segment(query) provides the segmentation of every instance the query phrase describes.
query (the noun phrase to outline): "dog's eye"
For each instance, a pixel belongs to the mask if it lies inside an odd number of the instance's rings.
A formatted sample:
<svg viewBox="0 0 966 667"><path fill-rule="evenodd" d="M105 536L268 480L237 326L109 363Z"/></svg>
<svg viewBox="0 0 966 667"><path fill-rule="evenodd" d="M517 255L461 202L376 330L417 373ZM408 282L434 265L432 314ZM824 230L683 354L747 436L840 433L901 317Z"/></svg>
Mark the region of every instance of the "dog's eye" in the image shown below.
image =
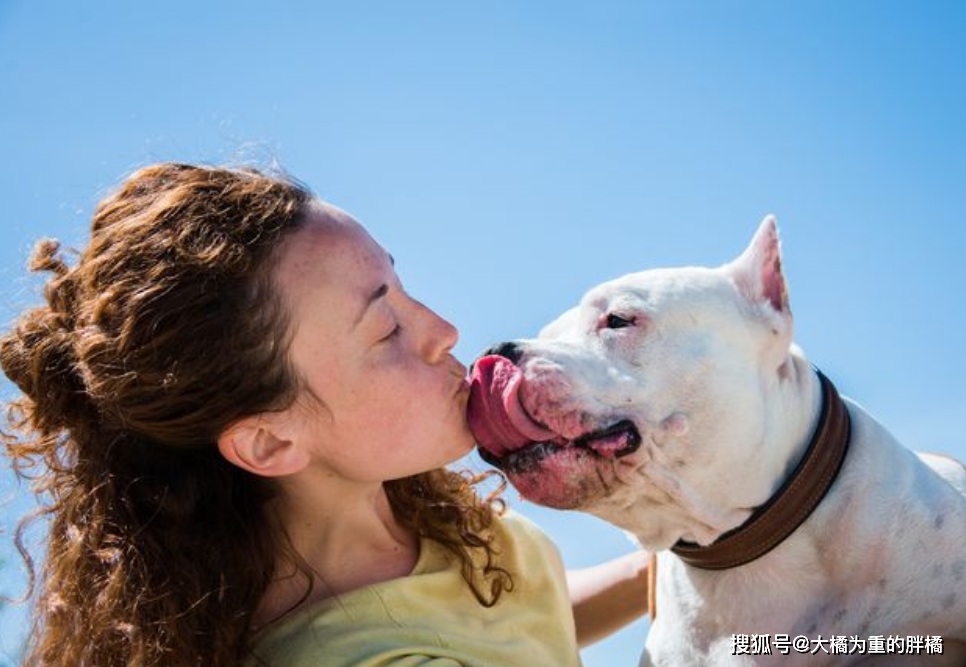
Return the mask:
<svg viewBox="0 0 966 667"><path fill-rule="evenodd" d="M606 315L605 324L607 329L619 329L633 326L635 323L635 318L631 318L629 319L613 313Z"/></svg>

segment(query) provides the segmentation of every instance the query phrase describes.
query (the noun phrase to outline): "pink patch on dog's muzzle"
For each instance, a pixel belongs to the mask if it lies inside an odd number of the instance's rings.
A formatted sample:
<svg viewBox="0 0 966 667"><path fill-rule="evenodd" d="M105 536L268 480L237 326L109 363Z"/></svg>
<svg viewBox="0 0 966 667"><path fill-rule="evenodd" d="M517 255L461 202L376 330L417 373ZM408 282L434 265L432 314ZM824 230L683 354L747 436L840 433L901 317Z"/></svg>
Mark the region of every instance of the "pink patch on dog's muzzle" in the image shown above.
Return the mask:
<svg viewBox="0 0 966 667"><path fill-rule="evenodd" d="M470 380L471 386L467 416L469 425L479 445L497 457L501 457L532 442L546 441L556 438L556 434L534 421L520 403L519 393L523 379L523 372L510 360L495 354L480 358L475 362Z"/></svg>

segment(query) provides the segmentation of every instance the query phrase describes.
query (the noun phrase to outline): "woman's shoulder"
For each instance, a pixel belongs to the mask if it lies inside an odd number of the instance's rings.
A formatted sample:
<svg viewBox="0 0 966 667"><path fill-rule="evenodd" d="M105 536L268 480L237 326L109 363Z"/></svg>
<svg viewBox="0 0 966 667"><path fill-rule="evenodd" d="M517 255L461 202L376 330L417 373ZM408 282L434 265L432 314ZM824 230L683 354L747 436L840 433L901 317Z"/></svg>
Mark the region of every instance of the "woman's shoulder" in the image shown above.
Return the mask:
<svg viewBox="0 0 966 667"><path fill-rule="evenodd" d="M494 524L497 538L509 543L513 549L523 551L529 554L536 550L559 559L559 553L555 544L532 520L522 514L511 509L507 509L504 513L495 516Z"/></svg>

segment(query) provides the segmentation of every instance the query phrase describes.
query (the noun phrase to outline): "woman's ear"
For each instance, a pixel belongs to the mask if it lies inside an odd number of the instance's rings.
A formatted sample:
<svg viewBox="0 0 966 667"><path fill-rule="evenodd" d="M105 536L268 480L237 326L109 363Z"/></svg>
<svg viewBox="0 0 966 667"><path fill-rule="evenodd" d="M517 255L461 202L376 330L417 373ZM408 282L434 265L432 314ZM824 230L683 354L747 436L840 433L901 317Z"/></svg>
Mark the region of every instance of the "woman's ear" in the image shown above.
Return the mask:
<svg viewBox="0 0 966 667"><path fill-rule="evenodd" d="M218 448L223 457L233 464L254 474L265 477L278 477L298 473L310 463L310 455L294 441L279 434L284 431L273 428L272 423L261 414L242 419L229 427L218 437Z"/></svg>

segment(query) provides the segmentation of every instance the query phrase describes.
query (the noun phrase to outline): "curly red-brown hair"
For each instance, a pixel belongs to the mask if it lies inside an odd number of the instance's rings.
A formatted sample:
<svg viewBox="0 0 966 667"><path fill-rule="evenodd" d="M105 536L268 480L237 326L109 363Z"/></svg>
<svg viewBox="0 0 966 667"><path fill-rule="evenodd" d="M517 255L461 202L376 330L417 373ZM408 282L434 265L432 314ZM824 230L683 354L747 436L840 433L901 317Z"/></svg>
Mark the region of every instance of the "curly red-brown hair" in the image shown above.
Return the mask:
<svg viewBox="0 0 966 667"><path fill-rule="evenodd" d="M39 241L30 262L30 270L51 272L45 288L46 304L26 311L0 343L3 370L24 394L9 405L3 443L19 475L30 479L44 503L39 515L49 518L47 549L39 580L20 539L31 518L20 523L17 543L27 564L35 606L25 665L33 667L237 666L249 654L253 612L284 557L300 565L308 588L313 580L296 553L278 549L288 541L264 506L275 491L270 481L245 472L221 457L215 444L219 433L241 417L291 406L299 387L288 357L290 322L270 279L280 242L299 227L312 194L289 178L257 171L162 163L137 171L95 209L89 245L69 267L56 241ZM509 574L496 565L494 548L483 535L501 506L494 494L482 501L472 487L480 479L442 469L385 484L395 515L421 535L441 542L461 560L464 577L482 605L492 605L513 584Z"/></svg>

